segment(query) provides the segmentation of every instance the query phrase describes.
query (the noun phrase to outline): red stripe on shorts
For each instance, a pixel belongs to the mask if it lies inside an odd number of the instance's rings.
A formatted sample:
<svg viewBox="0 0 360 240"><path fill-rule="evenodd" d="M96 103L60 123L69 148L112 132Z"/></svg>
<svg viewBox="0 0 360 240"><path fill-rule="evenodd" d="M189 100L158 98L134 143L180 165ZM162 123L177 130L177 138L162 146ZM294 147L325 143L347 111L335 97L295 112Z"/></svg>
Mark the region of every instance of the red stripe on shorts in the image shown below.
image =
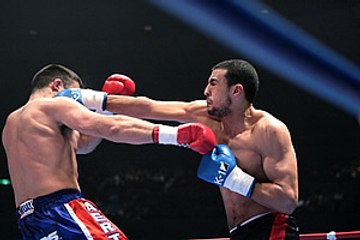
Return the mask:
<svg viewBox="0 0 360 240"><path fill-rule="evenodd" d="M85 226L91 235L94 240L100 239L123 240L128 240L125 234L113 223L97 208L95 204L90 201L84 199L75 200L71 201L68 205L72 208L76 216Z"/></svg>
<svg viewBox="0 0 360 240"><path fill-rule="evenodd" d="M275 218L273 223L272 228L270 235L269 240L283 240L285 237L286 229L287 225L286 221L288 217L288 215L281 213L273 213L273 214Z"/></svg>

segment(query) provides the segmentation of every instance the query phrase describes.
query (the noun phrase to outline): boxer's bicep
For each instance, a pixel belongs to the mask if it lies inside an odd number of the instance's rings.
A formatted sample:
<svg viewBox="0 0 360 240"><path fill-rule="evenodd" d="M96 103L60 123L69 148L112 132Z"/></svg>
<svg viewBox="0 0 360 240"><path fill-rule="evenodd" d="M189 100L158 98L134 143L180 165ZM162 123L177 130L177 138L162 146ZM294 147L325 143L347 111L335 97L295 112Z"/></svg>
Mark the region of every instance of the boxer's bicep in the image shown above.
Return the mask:
<svg viewBox="0 0 360 240"><path fill-rule="evenodd" d="M93 112L88 109L82 105L71 99L63 98L55 98L52 100L54 104L48 105L49 112L58 125L61 126L63 125L73 130L77 131L81 134L90 135L96 137L102 137L98 130L99 123L102 122L98 118L103 116Z"/></svg>
<svg viewBox="0 0 360 240"><path fill-rule="evenodd" d="M149 119L163 120L180 122L184 123L185 122L204 122L204 118L208 118L206 106L206 102L199 100L189 102L177 101L156 101L152 100L149 107L150 111L148 115Z"/></svg>
<svg viewBox="0 0 360 240"><path fill-rule="evenodd" d="M106 109L107 110L112 112L145 119L161 120L181 122L196 122L200 118L206 116L206 102L201 100L194 101L190 102L178 101L161 101L148 98L143 96L139 97L122 96L114 95L109 95L107 100Z"/></svg>

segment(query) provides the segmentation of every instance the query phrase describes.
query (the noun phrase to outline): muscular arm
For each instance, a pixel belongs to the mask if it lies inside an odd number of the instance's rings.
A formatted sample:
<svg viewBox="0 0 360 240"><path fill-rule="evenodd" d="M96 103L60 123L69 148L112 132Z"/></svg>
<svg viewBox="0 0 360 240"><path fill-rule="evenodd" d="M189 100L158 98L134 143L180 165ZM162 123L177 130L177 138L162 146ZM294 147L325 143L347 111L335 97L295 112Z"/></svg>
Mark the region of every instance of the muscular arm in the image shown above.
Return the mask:
<svg viewBox="0 0 360 240"><path fill-rule="evenodd" d="M47 105L47 111L51 112L59 125L64 125L83 134L98 138L103 138L115 142L119 142L133 144L141 144L152 143L152 131L155 125L151 123L142 120L121 115L111 116L106 116L90 111L83 106L70 99L59 98L55 98L51 100L54 104Z"/></svg>
<svg viewBox="0 0 360 240"><path fill-rule="evenodd" d="M263 168L266 175L270 182L264 183L256 183L254 193L253 191L252 199L262 205L274 210L289 214L290 214L295 210L298 199L298 187L297 164L296 155L292 145L290 135L285 125L279 122L274 125L267 126L264 136L262 145L263 147Z"/></svg>
<svg viewBox="0 0 360 240"><path fill-rule="evenodd" d="M90 136L88 135L80 134L78 142L77 154L87 154L93 152L96 148L102 141L102 138Z"/></svg>
<svg viewBox="0 0 360 240"><path fill-rule="evenodd" d="M206 106L206 102L202 100L198 100L190 102L172 101L159 101L151 99L147 97L136 97L113 95L108 95L107 101L106 110L116 113L124 114L130 116L141 118L161 120L166 120L180 122L204 122L206 118L208 118Z"/></svg>

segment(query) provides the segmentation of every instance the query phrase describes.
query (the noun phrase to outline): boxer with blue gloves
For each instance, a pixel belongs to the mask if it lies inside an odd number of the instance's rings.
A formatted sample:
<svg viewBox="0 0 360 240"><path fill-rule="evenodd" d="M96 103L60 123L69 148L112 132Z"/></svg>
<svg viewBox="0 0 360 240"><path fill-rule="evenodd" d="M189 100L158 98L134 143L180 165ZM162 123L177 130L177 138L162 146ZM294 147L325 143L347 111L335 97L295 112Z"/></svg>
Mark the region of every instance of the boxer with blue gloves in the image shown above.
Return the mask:
<svg viewBox="0 0 360 240"><path fill-rule="evenodd" d="M290 133L285 123L268 112L255 107L254 103L259 87L259 78L256 70L248 61L241 59L228 59L214 65L207 80L207 84L203 92L205 99L186 101L162 101L143 96L132 97L128 96L109 95L106 102L106 110L119 114L148 119L174 121L181 123L198 122L206 125L212 129L219 144L227 144L218 146L202 158L198 171L199 178L219 186L226 214L230 240L259 239L299 240L299 229L292 214L296 208L298 201L298 188L297 159L295 150L293 146Z"/></svg>

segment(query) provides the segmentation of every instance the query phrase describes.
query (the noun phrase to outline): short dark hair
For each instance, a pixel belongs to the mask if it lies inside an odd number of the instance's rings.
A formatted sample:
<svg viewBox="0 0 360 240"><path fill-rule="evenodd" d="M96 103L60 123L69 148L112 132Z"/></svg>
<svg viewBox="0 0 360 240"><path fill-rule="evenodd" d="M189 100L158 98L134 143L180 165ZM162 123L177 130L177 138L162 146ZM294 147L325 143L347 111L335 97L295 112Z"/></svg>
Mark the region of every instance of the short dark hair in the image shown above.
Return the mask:
<svg viewBox="0 0 360 240"><path fill-rule="evenodd" d="M66 67L62 65L58 64L49 64L44 67L37 72L34 76L31 83L31 91L33 92L37 90L45 87L57 78L61 79L63 82L65 88L70 85L75 81L79 83L80 87L83 88L84 84L80 77L73 71Z"/></svg>
<svg viewBox="0 0 360 240"><path fill-rule="evenodd" d="M211 70L220 69L226 69L227 71L225 78L227 79L227 83L229 87L235 84L239 83L243 85L246 100L251 103L253 102L255 98L259 88L259 80L258 75L254 67L248 62L244 60L240 59L229 59L231 60L226 60L219 63L214 66Z"/></svg>

